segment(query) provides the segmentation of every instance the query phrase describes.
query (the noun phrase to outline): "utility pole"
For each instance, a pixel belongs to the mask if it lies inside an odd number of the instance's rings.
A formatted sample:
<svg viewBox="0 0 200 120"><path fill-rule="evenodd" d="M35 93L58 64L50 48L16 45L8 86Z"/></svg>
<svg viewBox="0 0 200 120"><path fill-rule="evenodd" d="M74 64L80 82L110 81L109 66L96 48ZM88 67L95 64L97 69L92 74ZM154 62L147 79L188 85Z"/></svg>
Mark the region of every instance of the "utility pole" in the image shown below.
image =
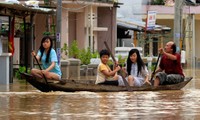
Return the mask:
<svg viewBox="0 0 200 120"><path fill-rule="evenodd" d="M182 12L183 4L184 0L175 0L174 15L174 41L177 47L177 52L180 52L180 46L181 48L180 44L180 40L182 37Z"/></svg>
<svg viewBox="0 0 200 120"><path fill-rule="evenodd" d="M61 45L61 22L62 8L62 0L57 0L57 4L56 17L57 22L56 23L56 48L58 60L59 65L60 64L61 52L61 47L60 49Z"/></svg>
<svg viewBox="0 0 200 120"><path fill-rule="evenodd" d="M34 50L35 48L34 35L34 28L33 30L34 26L33 19L34 19L34 15L32 12L30 16L31 32L30 38L31 42L31 50ZM33 68L34 66L33 62L34 64L33 59L33 58L30 59L31 63L30 61L30 67Z"/></svg>

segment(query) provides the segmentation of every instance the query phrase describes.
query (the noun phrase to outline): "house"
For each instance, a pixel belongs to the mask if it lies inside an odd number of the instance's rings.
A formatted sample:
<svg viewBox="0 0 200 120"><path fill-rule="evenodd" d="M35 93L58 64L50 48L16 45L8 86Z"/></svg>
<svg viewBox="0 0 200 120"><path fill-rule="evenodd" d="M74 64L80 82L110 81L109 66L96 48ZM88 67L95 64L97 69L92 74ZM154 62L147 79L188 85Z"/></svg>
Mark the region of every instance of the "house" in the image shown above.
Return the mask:
<svg viewBox="0 0 200 120"><path fill-rule="evenodd" d="M90 47L92 50L92 52L99 51L104 48L104 41L108 41L107 42L113 52L116 45L117 30L116 25L116 11L117 3L110 0L92 0L94 1L88 0L79 1L69 0L62 0L61 22L60 45L61 48L66 43L69 47L73 41L73 40L77 40L78 45L80 49ZM56 30L55 31L56 25L56 13L57 1L48 1L50 2L45 4L43 0L37 0L37 5L31 6L29 2L28 6L25 0L13 0L9 5L5 5L5 9L11 9L13 6L13 10L20 11L20 10L27 14L20 16L21 21L25 21L29 27L31 23L34 28L32 35L26 35L30 40L30 38L35 42L26 42L27 45L23 44L21 47L29 46L30 50L32 49L36 50L39 48L41 39L45 33L50 33L56 42ZM53 11L49 11L48 14L40 14L41 12L45 13L47 8L51 9ZM21 56L28 56L27 61L31 61L30 58L31 58L29 54ZM27 58L22 58L21 61L25 60ZM4 7L3 2L0 7ZM27 52L22 50L21 53ZM26 15L27 17L24 18L22 17ZM32 17L28 16L32 14ZM22 62L23 65L26 62ZM30 62L26 63L30 65ZM33 7L34 9L29 10ZM38 10L40 8L43 10ZM27 34L31 32L29 31ZM56 44L55 42L55 48ZM37 6L39 7L34 7ZM16 15L17 17L17 12Z"/></svg>
<svg viewBox="0 0 200 120"><path fill-rule="evenodd" d="M51 9L44 9L46 10L39 8L31 8L22 4L20 4L20 2L16 0L11 0L9 1L0 1L0 37L1 35L0 40L2 44L2 53L14 52L13 57L10 57L7 62L9 66L10 67L2 67L6 70L10 70L9 73L10 77L7 76L8 74L6 73L6 78L2 79L8 81L12 82L13 68L13 64L22 65L30 66L31 60L30 53L33 47L32 48L33 42L33 18L34 14L51 14L55 12ZM24 32L21 34L20 30ZM15 46L15 50L14 51L13 46ZM14 62L11 65L10 63ZM15 38L12 37L16 36L15 37Z"/></svg>
<svg viewBox="0 0 200 120"><path fill-rule="evenodd" d="M199 49L198 44L200 44L199 39L198 41L199 35L199 31L198 29L200 25L200 18L199 20L200 13L199 11L200 7L197 3L197 5L188 4L188 0L187 0L183 2L183 10L182 17L183 23L181 26L182 32L181 30L180 44L180 48L185 51L185 56L186 62L188 67L193 67L194 69L197 63L196 62L200 57L200 53L194 51L198 51ZM157 11L156 22L157 24L169 26L170 28L174 29L174 13L175 15L174 8L176 6L157 5L147 5L149 6L144 5L143 8L143 14L148 10L152 10ZM173 32L172 30L172 35L170 39L168 40L173 40ZM168 41L167 40L163 40L164 44ZM145 15L143 15L143 19L145 19Z"/></svg>
<svg viewBox="0 0 200 120"><path fill-rule="evenodd" d="M55 41L55 47L57 47L57 36L58 34L60 39L59 43L61 48L65 43L70 46L74 39L76 40L80 49L90 47L92 52L99 51L104 48L104 41L108 41L107 42L113 53L116 45L117 30L116 25L116 8L118 5L118 3L112 0L82 0L77 1L71 0L62 0L61 6L58 6L56 1L48 1L39 0L35 1L15 0L9 0L0 3L0 9L1 15L8 16L8 25L10 25L11 19L14 15L18 19L23 23L25 32L23 32L17 29L15 30L17 35L21 36L19 42L20 46L18 47L19 51L18 57L20 58L17 65L25 65L27 69L30 65L32 68L33 61L30 54L32 50L36 50L40 47L40 42L44 34L50 34ZM56 33L56 11L57 7L61 7L61 23L60 34ZM5 40L8 44L8 34ZM51 9L48 12L47 9ZM10 32L10 29L6 32Z"/></svg>
<svg viewBox="0 0 200 120"><path fill-rule="evenodd" d="M73 40L77 40L78 45L80 49L90 47L92 50L92 52L99 51L103 48L105 48L104 45L104 41L107 41L112 51L116 45L116 36L117 38L116 30L117 32L116 23L116 7L117 3L112 1L113 0L92 0L94 1L88 0L79 1L69 0L62 0L61 21L61 28L60 39L61 46L62 48L65 42L69 47L73 41ZM35 34L36 44L35 48L38 48L40 43L39 42L43 35L42 33L45 31L45 26L47 25L46 21L50 21L47 23L51 25L56 23L54 17L47 17L44 15L35 15ZM52 1L52 4L56 6L56 2ZM39 2L42 3L42 1Z"/></svg>
<svg viewBox="0 0 200 120"><path fill-rule="evenodd" d="M126 53L122 54L127 56L129 54L127 54L129 49L138 48L139 48L143 56L144 57L149 56L157 56L158 54L158 47L162 46L161 42L164 37L165 36L170 33L171 29L171 28L165 25L159 25L155 23L151 26L151 30L146 28L150 28L150 26L148 27L146 23L147 13L144 12L143 7L144 4L148 4L149 3L144 3L144 1L137 1L125 0L121 0L118 2L123 2L123 5L120 5L120 8L118 8L117 17L117 33L118 31L117 38L118 38L117 43L117 47L118 47L116 52L123 49L124 52L126 48ZM145 15L146 18L144 20L143 18L143 14L145 14L146 16ZM156 11L152 11L154 14L151 15L155 15ZM116 55L120 54L119 51ZM159 41L158 38L162 38ZM130 47L128 49L126 47Z"/></svg>
<svg viewBox="0 0 200 120"><path fill-rule="evenodd" d="M140 20L145 22L147 17L147 11L156 11L156 24L161 25L162 29L161 30L157 29L153 31L144 32L137 28L142 25L136 25L135 30L133 30L133 27L130 28L126 27L130 30L136 31L137 32L134 32L133 43L137 46L142 46L144 49L144 54L142 55L146 56L150 54L149 51L153 49L152 53L154 57L155 56L159 53L157 53L159 47L163 47L167 41L175 39L174 38L174 31L175 25L174 27L175 10L174 6L175 4L173 0L165 0L165 4L164 1L160 4L156 6L155 1L151 0L147 2L146 3L142 1L139 4L137 0L137 4L133 4L137 6L139 10L140 8L139 12L135 13L133 13L134 17L134 18L141 17L141 19ZM195 52L199 50L198 44L200 44L198 38L199 38L198 29L200 25L199 23L200 7L198 2L195 4L193 0L184 0L183 3L182 19L183 23L180 27L181 31L180 36L180 50L184 50L186 62L188 67L195 67L200 61L200 53ZM119 0L119 2L125 1L129 3L128 0ZM131 21L129 27L133 25ZM133 11L135 12L135 10L131 10ZM119 27L121 26L120 24ZM168 29L171 28L170 30ZM148 39L143 39L146 38Z"/></svg>

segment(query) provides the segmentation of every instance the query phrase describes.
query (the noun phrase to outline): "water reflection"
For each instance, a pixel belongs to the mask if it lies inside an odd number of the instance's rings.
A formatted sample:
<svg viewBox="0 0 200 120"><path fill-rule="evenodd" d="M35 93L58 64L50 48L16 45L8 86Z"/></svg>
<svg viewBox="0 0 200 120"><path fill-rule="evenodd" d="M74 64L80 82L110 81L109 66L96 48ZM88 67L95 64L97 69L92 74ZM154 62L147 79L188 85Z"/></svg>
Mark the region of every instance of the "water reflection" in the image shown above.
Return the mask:
<svg viewBox="0 0 200 120"><path fill-rule="evenodd" d="M58 120L75 119L81 120L90 119L130 119L136 120L151 119L158 120L162 119L167 120L181 120L200 119L200 96L199 91L200 84L199 79L200 71L193 71L189 70L184 72L189 76L193 75L194 79L182 90L172 91L144 92L117 92L113 93L111 92L105 93L83 92L73 92L69 93L61 92L55 92L43 93L37 90L25 82L15 83L10 86L9 90L5 90L1 84L0 88L0 119L8 120L25 119L23 120L38 119L47 119Z"/></svg>
<svg viewBox="0 0 200 120"><path fill-rule="evenodd" d="M192 119L199 119L200 104L199 100L199 90L189 90L181 91L183 90L175 91L145 92L136 92L130 93L126 92L112 93L103 93L81 92L70 93L58 92L45 93L39 92L0 92L0 114L1 112L0 119L84 119L82 120L89 119L154 119L158 120L163 119L170 119L168 120L177 119L183 120Z"/></svg>

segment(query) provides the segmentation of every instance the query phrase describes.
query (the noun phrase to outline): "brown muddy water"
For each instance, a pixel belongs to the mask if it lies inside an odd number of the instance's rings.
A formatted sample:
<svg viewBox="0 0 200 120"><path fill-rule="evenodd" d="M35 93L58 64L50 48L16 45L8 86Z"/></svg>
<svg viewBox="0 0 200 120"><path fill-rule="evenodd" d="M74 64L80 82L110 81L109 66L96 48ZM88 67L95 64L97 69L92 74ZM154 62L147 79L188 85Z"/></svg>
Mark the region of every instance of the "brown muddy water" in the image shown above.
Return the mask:
<svg viewBox="0 0 200 120"><path fill-rule="evenodd" d="M137 120L199 120L200 118L200 70L192 70L186 69L184 71L187 76L193 76L193 80L186 86L182 90L170 91L159 91L153 92L149 91L135 92L110 92L104 93L86 92L55 92L43 93L37 90L30 85L24 81L15 80L13 84L8 87L5 85L0 85L0 120L66 120L70 119L79 120L91 120L96 119L105 120L116 120L120 119L122 120L126 119Z"/></svg>

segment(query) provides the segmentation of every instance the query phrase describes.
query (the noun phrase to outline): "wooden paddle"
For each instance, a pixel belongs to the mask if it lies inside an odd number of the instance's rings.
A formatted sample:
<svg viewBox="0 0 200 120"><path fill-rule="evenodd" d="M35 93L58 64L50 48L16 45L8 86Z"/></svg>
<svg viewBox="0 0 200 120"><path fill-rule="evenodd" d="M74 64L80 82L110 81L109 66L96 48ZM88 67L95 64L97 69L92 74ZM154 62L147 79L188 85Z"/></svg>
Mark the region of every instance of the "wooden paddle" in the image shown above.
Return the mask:
<svg viewBox="0 0 200 120"><path fill-rule="evenodd" d="M156 69L161 55L160 53L157 59L156 65L153 72L151 77L150 81L151 83L155 74Z"/></svg>
<svg viewBox="0 0 200 120"><path fill-rule="evenodd" d="M50 90L50 87L44 74L42 73L43 76L46 84L47 85L49 90ZM41 71L42 69L35 55L34 56L34 57L40 69Z"/></svg>
<svg viewBox="0 0 200 120"><path fill-rule="evenodd" d="M122 69L120 69L120 73L122 77L124 83L126 87L129 92L132 91L131 87L130 86L126 80L122 73ZM116 60L111 51L109 47L108 46L107 42L105 40L104 43L112 58L115 63L116 61Z"/></svg>

